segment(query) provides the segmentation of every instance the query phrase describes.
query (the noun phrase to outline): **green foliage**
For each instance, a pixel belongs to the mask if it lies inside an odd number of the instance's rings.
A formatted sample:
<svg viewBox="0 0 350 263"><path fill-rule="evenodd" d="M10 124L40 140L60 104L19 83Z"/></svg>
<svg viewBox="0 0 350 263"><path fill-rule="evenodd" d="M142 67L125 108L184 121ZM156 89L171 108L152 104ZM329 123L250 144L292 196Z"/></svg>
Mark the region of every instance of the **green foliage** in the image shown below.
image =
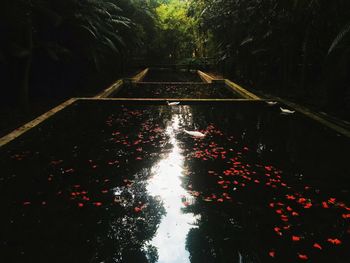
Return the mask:
<svg viewBox="0 0 350 263"><path fill-rule="evenodd" d="M64 67L69 66L73 63L83 70L91 65L100 72L108 70L112 72L123 71L132 54L145 47L152 36L155 27L155 12L151 13L153 1L130 0L33 0L29 1L21 0L7 0L1 5L0 14L1 19L0 32L2 39L0 46L0 67L6 67L7 72L1 73L0 77L4 78L18 90L16 97L20 95L24 98L28 96L28 86L32 75L42 70L61 63L63 67L59 70L64 71ZM109 70L112 62L114 66L114 71ZM16 79L11 79L11 76L16 76ZM92 72L86 71L87 76Z"/></svg>
<svg viewBox="0 0 350 263"><path fill-rule="evenodd" d="M336 94L340 97L350 96L349 79L344 72L349 72L349 28L350 2L345 0L332 1L318 0L290 0L286 1L268 0L191 0L192 15L197 20L205 43L214 48L206 49L210 56L215 57L227 75L241 82L251 84L265 89L274 88L282 93L306 96L320 96L330 101L331 94ZM346 102L342 100L341 105L347 103L350 110L350 101Z"/></svg>
<svg viewBox="0 0 350 263"><path fill-rule="evenodd" d="M31 59L36 62L38 55L47 57L53 64L77 62L79 64L90 64L101 73L114 68L114 72L121 72L134 59L145 64L188 63L195 65L202 65L214 61L225 74L240 82L252 84L257 87L270 87L281 92L305 95L316 94L329 97L337 93L346 99L349 88L343 84L347 81L350 61L349 34L350 1L344 0L332 1L318 0L131 0L5 0L0 11L0 15L3 21L0 25L0 33L3 39L0 44L0 66L27 60L26 65L27 70L23 70L23 65L17 66L23 71L6 75L30 74Z"/></svg>
<svg viewBox="0 0 350 263"><path fill-rule="evenodd" d="M159 5L155 9L157 17L158 37L154 45L158 47L158 56L160 61L166 59L170 62L177 62L181 59L187 57L191 57L195 49L195 45L193 41L194 31L194 19L187 14L189 3L188 1L169 0L167 1L159 1Z"/></svg>

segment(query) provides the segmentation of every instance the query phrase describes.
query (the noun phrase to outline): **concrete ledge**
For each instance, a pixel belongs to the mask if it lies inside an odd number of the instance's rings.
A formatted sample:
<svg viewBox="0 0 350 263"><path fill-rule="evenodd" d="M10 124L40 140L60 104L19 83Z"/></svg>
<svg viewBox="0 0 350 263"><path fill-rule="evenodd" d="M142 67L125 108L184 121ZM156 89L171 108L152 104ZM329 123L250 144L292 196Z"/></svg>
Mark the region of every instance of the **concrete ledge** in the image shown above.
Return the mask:
<svg viewBox="0 0 350 263"><path fill-rule="evenodd" d="M256 95L248 91L237 84L227 79L218 79L213 77L206 73L199 70L197 72L202 80L207 83L220 83L224 82L226 86L227 87L242 96L243 98L255 100L260 100L260 98Z"/></svg>
<svg viewBox="0 0 350 263"><path fill-rule="evenodd" d="M257 102L262 103L263 101L264 100L246 99L201 99L181 98L76 98L77 100L94 101L123 101L128 102L132 101L139 102L162 102L166 103L166 101L190 102Z"/></svg>
<svg viewBox="0 0 350 263"><path fill-rule="evenodd" d="M110 96L111 94L116 92L121 88L124 83L124 81L123 80L119 80L113 84L102 92L94 97L94 98L98 99L96 98L104 98Z"/></svg>
<svg viewBox="0 0 350 263"><path fill-rule="evenodd" d="M301 113L315 121L316 121L340 134L350 138L350 130L324 118L321 114L314 112L307 108L297 104L281 98L272 96L269 99L274 100L286 105L291 108Z"/></svg>
<svg viewBox="0 0 350 263"><path fill-rule="evenodd" d="M141 82L145 77L147 74L149 70L149 68L147 68L143 70L139 73L130 79L133 79L131 80L137 82Z"/></svg>
<svg viewBox="0 0 350 263"><path fill-rule="evenodd" d="M38 125L52 116L58 112L62 110L73 103L78 100L75 98L71 98L49 111L45 113L33 120L27 123L1 138L0 139L0 147L1 147L17 138L29 130Z"/></svg>
<svg viewBox="0 0 350 263"><path fill-rule="evenodd" d="M95 98L104 98L108 97L112 94L117 92L125 83L138 82L142 81L150 69L146 68L136 75L134 77L130 78L120 79L118 80L109 87L94 97Z"/></svg>
<svg viewBox="0 0 350 263"><path fill-rule="evenodd" d="M250 99L260 100L260 98L254 94L248 91L237 84L227 79L225 79L225 82L226 86L230 88L245 98Z"/></svg>
<svg viewBox="0 0 350 263"><path fill-rule="evenodd" d="M211 82L215 79L213 77L208 74L203 72L199 70L197 70L197 73L202 80L206 83L213 83Z"/></svg>

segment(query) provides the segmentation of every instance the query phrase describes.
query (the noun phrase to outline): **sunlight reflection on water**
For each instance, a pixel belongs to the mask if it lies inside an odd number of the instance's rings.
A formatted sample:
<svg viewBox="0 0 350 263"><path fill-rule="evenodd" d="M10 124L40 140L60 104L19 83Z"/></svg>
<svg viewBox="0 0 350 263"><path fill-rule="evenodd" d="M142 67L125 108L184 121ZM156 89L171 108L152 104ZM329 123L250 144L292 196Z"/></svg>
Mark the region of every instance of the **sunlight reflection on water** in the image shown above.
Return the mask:
<svg viewBox="0 0 350 263"><path fill-rule="evenodd" d="M172 119L167 125L166 132L173 147L170 152L165 158L160 160L152 169L153 176L149 181L147 188L148 192L153 196L159 197L162 201L166 211L166 215L162 219L155 236L150 243L157 248L159 257L158 263L175 263L179 262L183 263L190 262L188 252L185 248L187 235L190 229L195 227L194 224L196 220L192 213L184 213L180 210L185 207L184 200L191 204L194 198L181 186L184 169L184 158L180 147L176 138L176 133L180 131L180 123L188 112L182 107L172 107L173 114ZM173 113L179 108L180 112Z"/></svg>

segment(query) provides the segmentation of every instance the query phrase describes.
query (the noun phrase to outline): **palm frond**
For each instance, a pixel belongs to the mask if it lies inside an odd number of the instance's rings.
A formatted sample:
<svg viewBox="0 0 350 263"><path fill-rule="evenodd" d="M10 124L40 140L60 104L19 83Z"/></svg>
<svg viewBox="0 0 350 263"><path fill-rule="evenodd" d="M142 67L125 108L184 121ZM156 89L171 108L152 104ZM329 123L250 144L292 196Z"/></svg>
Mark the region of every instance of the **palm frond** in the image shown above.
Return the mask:
<svg viewBox="0 0 350 263"><path fill-rule="evenodd" d="M337 48L337 47L347 35L350 31L350 21L346 26L341 29L343 30L341 30L333 41L328 51L328 55L329 54Z"/></svg>

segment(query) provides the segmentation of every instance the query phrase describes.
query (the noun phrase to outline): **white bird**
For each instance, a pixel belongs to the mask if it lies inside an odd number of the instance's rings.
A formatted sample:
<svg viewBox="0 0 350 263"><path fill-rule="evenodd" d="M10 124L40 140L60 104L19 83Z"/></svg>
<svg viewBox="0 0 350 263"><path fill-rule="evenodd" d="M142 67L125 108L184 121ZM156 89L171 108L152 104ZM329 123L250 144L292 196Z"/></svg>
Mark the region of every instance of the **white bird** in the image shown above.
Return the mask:
<svg viewBox="0 0 350 263"><path fill-rule="evenodd" d="M276 105L278 103L275 101L266 101L266 103L270 106Z"/></svg>
<svg viewBox="0 0 350 263"><path fill-rule="evenodd" d="M280 106L281 113L284 114L291 114L295 113L295 111L287 109L285 109L281 107Z"/></svg>
<svg viewBox="0 0 350 263"><path fill-rule="evenodd" d="M205 134L202 133L197 131L190 131L184 130L184 132L194 137L201 138L205 137Z"/></svg>
<svg viewBox="0 0 350 263"><path fill-rule="evenodd" d="M168 106L174 106L180 104L180 102L172 102L166 101Z"/></svg>

